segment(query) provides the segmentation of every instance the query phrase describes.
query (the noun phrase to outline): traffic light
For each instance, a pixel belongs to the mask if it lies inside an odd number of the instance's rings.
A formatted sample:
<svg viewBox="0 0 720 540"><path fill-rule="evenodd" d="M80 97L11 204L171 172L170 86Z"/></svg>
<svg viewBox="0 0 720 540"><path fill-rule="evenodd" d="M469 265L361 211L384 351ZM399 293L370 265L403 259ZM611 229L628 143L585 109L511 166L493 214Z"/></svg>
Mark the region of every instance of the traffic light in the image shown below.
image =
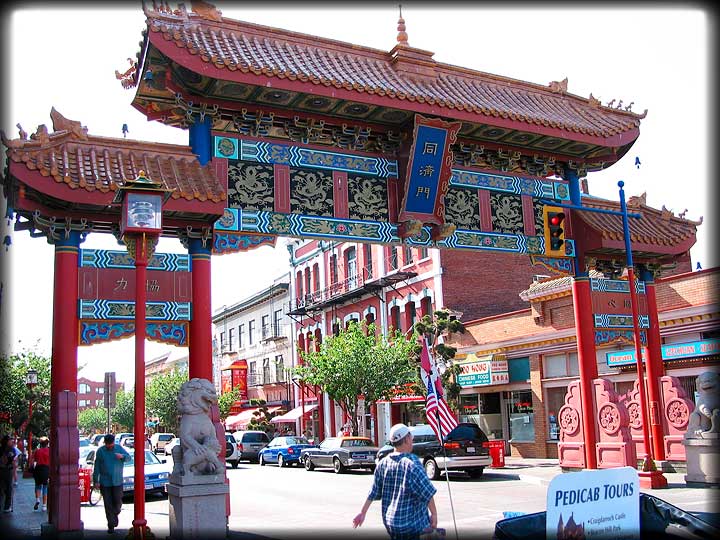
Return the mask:
<svg viewBox="0 0 720 540"><path fill-rule="evenodd" d="M552 256L565 256L565 233L564 226L565 214L560 207L550 207L546 206L544 209L544 226L545 248L545 254Z"/></svg>

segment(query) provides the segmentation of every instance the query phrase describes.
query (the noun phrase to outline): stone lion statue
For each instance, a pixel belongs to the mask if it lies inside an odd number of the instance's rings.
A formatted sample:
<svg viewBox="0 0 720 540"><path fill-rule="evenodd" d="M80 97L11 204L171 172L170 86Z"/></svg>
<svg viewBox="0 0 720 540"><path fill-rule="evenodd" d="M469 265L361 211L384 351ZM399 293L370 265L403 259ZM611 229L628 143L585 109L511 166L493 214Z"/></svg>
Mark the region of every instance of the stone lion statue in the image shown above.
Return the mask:
<svg viewBox="0 0 720 540"><path fill-rule="evenodd" d="M698 398L695 410L691 413L685 438L701 438L718 437L720 433L720 373L714 372L703 372L696 378L696 385L698 393Z"/></svg>
<svg viewBox="0 0 720 540"><path fill-rule="evenodd" d="M198 475L211 475L223 470L223 465L218 456L221 446L218 440L215 427L209 415L210 408L217 403L217 396L213 385L208 379L194 378L182 385L177 399L178 411L181 415L179 432L181 451L178 452L182 466L180 470L181 475L188 472Z"/></svg>

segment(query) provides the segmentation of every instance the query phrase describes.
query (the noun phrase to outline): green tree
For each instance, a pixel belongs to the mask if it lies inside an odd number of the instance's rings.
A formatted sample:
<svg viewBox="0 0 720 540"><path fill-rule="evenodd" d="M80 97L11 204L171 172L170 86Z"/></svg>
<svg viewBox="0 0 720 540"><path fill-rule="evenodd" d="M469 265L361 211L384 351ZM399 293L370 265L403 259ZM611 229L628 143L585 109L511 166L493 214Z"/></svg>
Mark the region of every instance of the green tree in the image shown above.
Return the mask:
<svg viewBox="0 0 720 540"><path fill-rule="evenodd" d="M88 433L105 432L107 428L107 410L102 407L83 409L78 414L78 426L82 434L83 433Z"/></svg>
<svg viewBox="0 0 720 540"><path fill-rule="evenodd" d="M30 430L35 436L49 434L50 422L50 359L35 352L26 350L21 353L0 357L0 412L5 413L0 416L0 430L5 431L17 431L25 438ZM37 370L38 382L31 390L27 386L25 380L29 369ZM28 406L32 400L32 417L28 420L30 411Z"/></svg>
<svg viewBox="0 0 720 540"><path fill-rule="evenodd" d="M363 396L367 411L380 399L390 399L396 386L412 381L416 370L416 363L412 361L416 353L416 339L407 340L399 331L388 338L376 334L375 324L367 326L352 322L346 330L340 332L338 336L326 338L322 343L319 351L304 353L305 364L294 369L305 383L319 386L344 410L351 420L353 433L358 433L357 416L358 398Z"/></svg>
<svg viewBox="0 0 720 540"><path fill-rule="evenodd" d="M456 381L461 369L453 360L457 349L442 343L451 333L465 333L465 326L447 309L442 309L434 312L433 316L425 315L414 325L415 333L428 340L429 348L434 360L438 365L447 403L454 410L458 411L459 403L458 403L461 387ZM421 395L427 395L427 390L419 377L419 370L415 390Z"/></svg>
<svg viewBox="0 0 720 540"><path fill-rule="evenodd" d="M236 401L240 399L241 394L239 388L233 388L230 392L226 392L220 395L218 399L218 406L219 410L220 420L224 423L225 419L229 416L231 408Z"/></svg>
<svg viewBox="0 0 720 540"><path fill-rule="evenodd" d="M116 393L116 405L111 411L111 422L119 427L119 431L123 431L132 432L134 427L134 391L127 391L121 390Z"/></svg>
<svg viewBox="0 0 720 540"><path fill-rule="evenodd" d="M266 433L270 433L275 429L275 425L270 421L273 417L278 415L278 412L270 413L265 400L259 399L251 399L250 404L259 409L253 412L253 416L248 424L248 430L254 430L265 431Z"/></svg>
<svg viewBox="0 0 720 540"><path fill-rule="evenodd" d="M146 414L149 416L157 416L159 419L159 425L164 427L165 431L177 433L179 425L178 420L177 399L182 385L189 380L187 370L183 369L180 370L176 369L169 373L162 373L152 377L146 386Z"/></svg>

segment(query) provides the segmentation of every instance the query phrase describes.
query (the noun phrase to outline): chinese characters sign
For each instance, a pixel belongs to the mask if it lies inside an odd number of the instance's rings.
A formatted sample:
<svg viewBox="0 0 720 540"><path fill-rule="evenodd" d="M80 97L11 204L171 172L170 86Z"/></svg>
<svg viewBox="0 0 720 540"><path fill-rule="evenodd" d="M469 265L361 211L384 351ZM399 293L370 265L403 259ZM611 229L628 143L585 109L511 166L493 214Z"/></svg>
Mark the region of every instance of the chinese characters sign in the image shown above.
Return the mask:
<svg viewBox="0 0 720 540"><path fill-rule="evenodd" d="M504 359L493 360L491 355L484 357L477 358L474 354L469 354L466 358L467 362L460 364L460 373L457 378L458 384L463 387L485 386L509 383L508 361Z"/></svg>
<svg viewBox="0 0 720 540"><path fill-rule="evenodd" d="M461 125L460 122L450 123L437 119L429 119L416 114L414 137L407 168L404 197L399 216L399 222L414 219L426 223L444 225L445 205L444 199L448 189L451 174L452 156L450 145L454 143Z"/></svg>

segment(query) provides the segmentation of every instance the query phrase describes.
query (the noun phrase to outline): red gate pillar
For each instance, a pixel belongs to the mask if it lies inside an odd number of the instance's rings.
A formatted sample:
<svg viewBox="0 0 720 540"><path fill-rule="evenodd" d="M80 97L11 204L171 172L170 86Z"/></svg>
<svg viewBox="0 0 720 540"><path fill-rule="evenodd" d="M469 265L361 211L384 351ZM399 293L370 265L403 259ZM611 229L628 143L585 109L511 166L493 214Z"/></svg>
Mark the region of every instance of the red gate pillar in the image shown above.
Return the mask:
<svg viewBox="0 0 720 540"><path fill-rule="evenodd" d="M661 404L660 379L665 375L661 349L661 339L660 335L656 293L656 289L652 272L645 267L640 267L640 277L645 284L647 305L649 318L649 327L647 331L647 341L648 355L646 368L650 423L651 444L655 460L665 461L666 457L665 453L663 423L661 417Z"/></svg>
<svg viewBox="0 0 720 540"><path fill-rule="evenodd" d="M46 531L50 536L82 530L83 526L80 516L80 494L78 488L79 433L77 426L77 352L79 331L78 306L78 257L81 238L80 233L71 231L67 236L53 242L55 246L51 380L51 416L50 421L51 459L49 493L49 523Z"/></svg>
<svg viewBox="0 0 720 540"><path fill-rule="evenodd" d="M597 378L597 364L594 337L594 322L593 318L589 276L577 274L572 282L573 304L577 341L579 370L584 442L585 468L590 469L596 469L597 465L595 448L596 444L595 428L596 422L594 413L593 380Z"/></svg>
<svg viewBox="0 0 720 540"><path fill-rule="evenodd" d="M203 378L213 382L212 355L211 285L211 249L205 246L201 239L189 239L189 252L191 260L192 316L189 327L189 378ZM224 449L224 441L221 442Z"/></svg>

